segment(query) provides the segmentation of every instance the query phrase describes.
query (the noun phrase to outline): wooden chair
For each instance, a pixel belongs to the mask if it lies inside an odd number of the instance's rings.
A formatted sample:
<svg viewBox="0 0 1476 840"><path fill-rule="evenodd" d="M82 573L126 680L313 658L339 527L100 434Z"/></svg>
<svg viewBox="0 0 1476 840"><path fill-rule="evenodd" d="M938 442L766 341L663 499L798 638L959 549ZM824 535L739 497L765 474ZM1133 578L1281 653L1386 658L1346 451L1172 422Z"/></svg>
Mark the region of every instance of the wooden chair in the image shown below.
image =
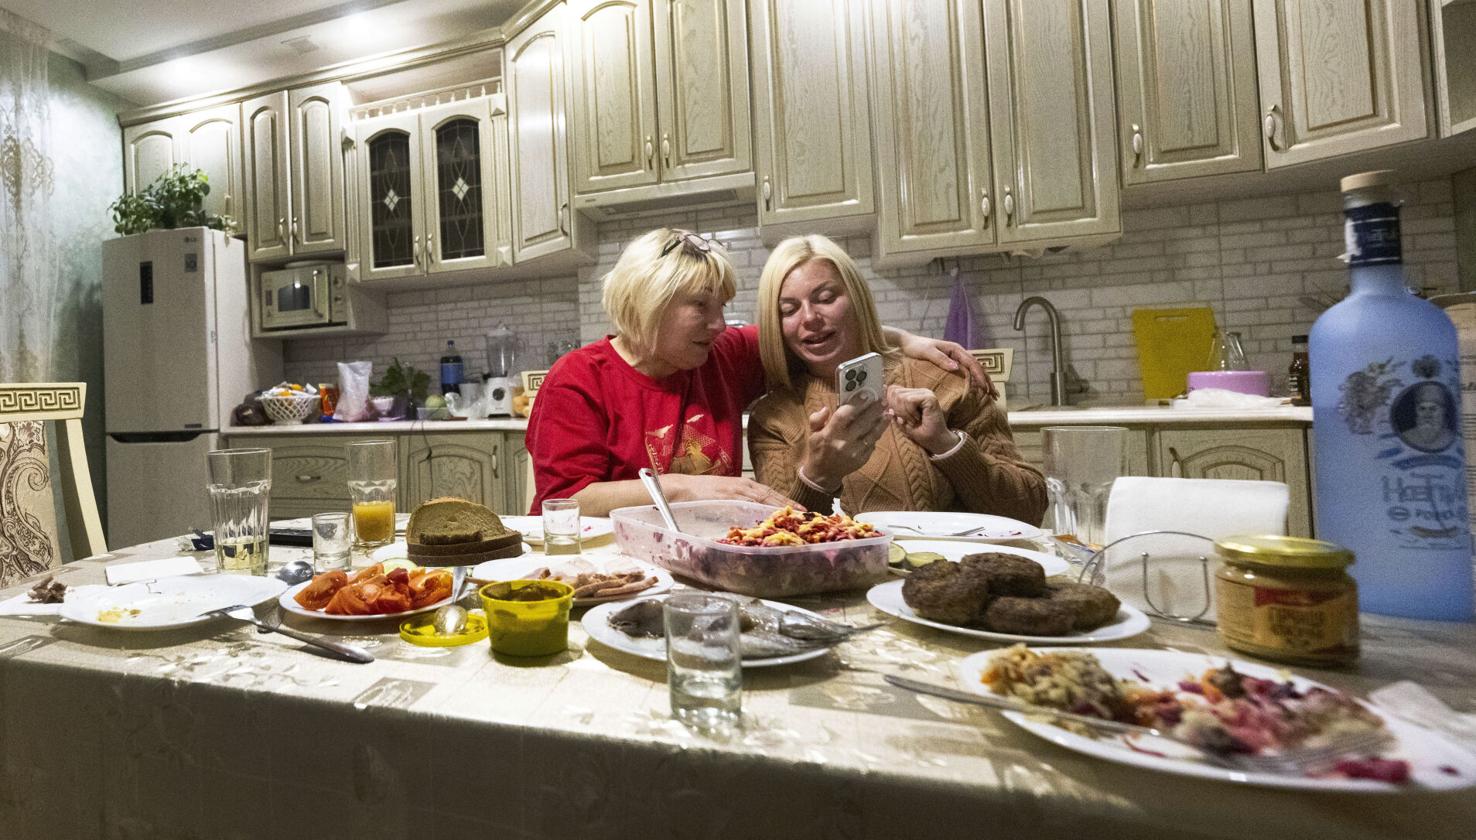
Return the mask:
<svg viewBox="0 0 1476 840"><path fill-rule="evenodd" d="M80 558L107 551L81 434L86 383L52 383L0 384L0 587L61 565L60 547L45 424L54 420L63 513L73 555Z"/></svg>
<svg viewBox="0 0 1476 840"><path fill-rule="evenodd" d="M1007 395L1007 384L1012 373L1013 348L989 348L987 349L974 349L969 351L980 363L997 387L999 394L998 403L1001 409L1005 410Z"/></svg>

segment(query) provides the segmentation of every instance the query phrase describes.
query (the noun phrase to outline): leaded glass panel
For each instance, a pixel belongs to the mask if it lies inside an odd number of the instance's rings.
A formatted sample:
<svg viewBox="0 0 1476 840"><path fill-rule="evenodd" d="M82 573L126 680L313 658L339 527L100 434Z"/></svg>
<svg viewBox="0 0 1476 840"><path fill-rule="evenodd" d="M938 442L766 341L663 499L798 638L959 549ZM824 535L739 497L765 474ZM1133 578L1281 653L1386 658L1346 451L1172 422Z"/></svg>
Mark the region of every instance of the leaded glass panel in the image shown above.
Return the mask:
<svg viewBox="0 0 1476 840"><path fill-rule="evenodd" d="M436 129L437 188L439 213L440 254L443 261L484 256L479 136L478 123L471 119L457 119L444 124Z"/></svg>
<svg viewBox="0 0 1476 840"><path fill-rule="evenodd" d="M414 265L412 234L411 168L409 136L406 132L390 131L379 135L369 142L371 222L373 243L372 264L376 268Z"/></svg>

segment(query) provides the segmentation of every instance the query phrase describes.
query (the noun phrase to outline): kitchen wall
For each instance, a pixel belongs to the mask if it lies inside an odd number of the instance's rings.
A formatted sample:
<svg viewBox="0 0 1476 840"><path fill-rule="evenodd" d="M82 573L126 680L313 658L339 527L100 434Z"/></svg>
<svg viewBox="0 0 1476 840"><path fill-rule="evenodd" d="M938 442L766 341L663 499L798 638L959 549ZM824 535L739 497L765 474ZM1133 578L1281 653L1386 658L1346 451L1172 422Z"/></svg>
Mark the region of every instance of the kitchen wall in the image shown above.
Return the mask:
<svg viewBox="0 0 1476 840"><path fill-rule="evenodd" d="M1336 258L1344 248L1339 195L1331 191L1123 211L1124 238L1112 246L1044 256L962 258L958 265L970 289L982 345L1016 348L1010 391L1012 404L1048 401L1051 360L1045 315L1033 309L1023 333L1011 329L1012 313L1024 297L1042 294L1060 308L1067 357L1091 390L1080 400L1110 405L1143 400L1130 316L1134 308L1203 304L1213 306L1220 326L1241 332L1251 367L1269 369L1280 386L1290 359L1291 336L1306 332L1320 310L1315 302L1335 300L1346 288L1346 270ZM335 359L370 358L386 364L392 354L430 369L448 338L456 338L469 362L481 362L481 334L501 320L520 332L533 352L524 367L546 367L543 349L550 339L575 336L587 343L609 331L600 304L599 281L632 236L664 224L718 235L727 243L741 281L732 314L752 320L756 282L768 252L758 237L754 209L743 207L646 216L601 224L598 264L561 280L507 281L476 288L390 294L390 333L373 339L293 341L286 347L289 378L333 381ZM1402 184L1404 252L1411 285L1444 293L1457 287L1455 216L1451 179ZM953 261L909 270L872 269L869 236L842 239L871 282L884 323L941 337L947 313Z"/></svg>

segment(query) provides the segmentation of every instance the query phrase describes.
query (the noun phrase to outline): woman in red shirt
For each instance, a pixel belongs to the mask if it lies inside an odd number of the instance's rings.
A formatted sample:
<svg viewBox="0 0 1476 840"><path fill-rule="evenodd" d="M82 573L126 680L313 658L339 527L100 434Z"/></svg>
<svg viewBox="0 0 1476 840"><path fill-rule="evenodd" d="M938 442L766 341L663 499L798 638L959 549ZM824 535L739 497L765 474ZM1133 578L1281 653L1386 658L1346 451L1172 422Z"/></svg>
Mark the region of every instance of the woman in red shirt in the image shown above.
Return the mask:
<svg viewBox="0 0 1476 840"><path fill-rule="evenodd" d="M770 488L742 477L742 411L766 391L756 327L727 328L722 308L736 293L735 272L720 244L685 231L661 228L631 241L604 282L602 303L617 333L560 357L542 383L528 427L527 446L533 461L537 493L531 512L538 513L545 498L577 498L585 515L605 516L613 508L649 503L649 497L637 477L639 469L650 466L658 475L669 500L744 499L779 505L791 502ZM898 344L904 354L957 370L961 361L974 379L989 387L981 367L957 343L933 341L889 328L887 338Z"/></svg>

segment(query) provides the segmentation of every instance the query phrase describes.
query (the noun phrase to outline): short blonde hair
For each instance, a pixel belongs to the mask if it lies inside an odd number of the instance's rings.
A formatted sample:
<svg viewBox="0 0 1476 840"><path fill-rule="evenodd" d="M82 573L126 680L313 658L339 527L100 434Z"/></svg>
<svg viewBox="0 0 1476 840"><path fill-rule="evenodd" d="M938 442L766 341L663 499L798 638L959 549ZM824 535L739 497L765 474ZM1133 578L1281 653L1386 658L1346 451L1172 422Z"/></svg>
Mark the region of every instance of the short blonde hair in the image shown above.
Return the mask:
<svg viewBox="0 0 1476 840"><path fill-rule="evenodd" d="M792 271L813 260L822 260L831 264L841 279L860 333L862 353L875 352L886 354L892 351L885 339L872 294L855 261L834 241L820 234L785 238L771 253L762 271L758 289L758 313L760 356L770 388L792 387L792 376L800 371L801 365L797 357L790 353L784 341L779 301L784 281Z"/></svg>
<svg viewBox="0 0 1476 840"><path fill-rule="evenodd" d="M680 294L715 294L728 302L736 293L736 276L732 265L721 246L716 245L703 251L681 240L689 232L668 228L660 228L644 234L627 245L614 267L603 279L602 305L617 333L636 356L647 359L654 351L661 320L671 302Z"/></svg>

